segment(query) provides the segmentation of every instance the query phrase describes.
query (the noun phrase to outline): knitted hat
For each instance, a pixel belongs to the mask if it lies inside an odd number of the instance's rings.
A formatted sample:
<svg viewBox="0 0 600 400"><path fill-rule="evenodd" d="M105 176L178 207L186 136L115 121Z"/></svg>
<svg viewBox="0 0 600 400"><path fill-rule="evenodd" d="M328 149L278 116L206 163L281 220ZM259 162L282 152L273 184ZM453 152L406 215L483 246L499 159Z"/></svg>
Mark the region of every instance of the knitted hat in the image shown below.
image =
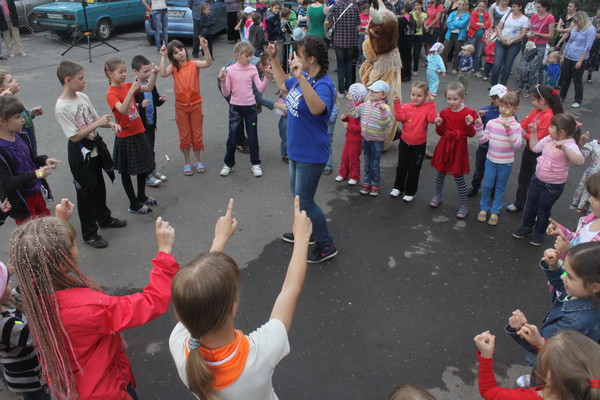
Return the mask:
<svg viewBox="0 0 600 400"><path fill-rule="evenodd" d="M0 298L3 295L7 285L8 279L8 271L5 265L1 262L0 263Z"/></svg>
<svg viewBox="0 0 600 400"><path fill-rule="evenodd" d="M359 83L353 83L349 88L349 92L356 103L357 102L363 102L366 98L367 94L367 90L365 86L363 84Z"/></svg>

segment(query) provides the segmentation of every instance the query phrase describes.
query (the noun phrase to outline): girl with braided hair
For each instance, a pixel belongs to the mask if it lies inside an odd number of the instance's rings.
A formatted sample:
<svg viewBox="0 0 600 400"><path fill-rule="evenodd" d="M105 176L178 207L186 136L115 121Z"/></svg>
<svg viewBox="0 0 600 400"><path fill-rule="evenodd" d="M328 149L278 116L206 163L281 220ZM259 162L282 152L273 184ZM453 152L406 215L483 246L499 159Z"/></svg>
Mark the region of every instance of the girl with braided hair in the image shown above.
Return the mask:
<svg viewBox="0 0 600 400"><path fill-rule="evenodd" d="M289 92L286 101L288 115L287 138L291 193L300 197L300 208L305 211L313 224L315 238L311 238L311 243L316 240L316 244L308 253L308 263L318 263L334 257L338 252L328 229L326 218L314 199L320 178L330 155L331 149L328 130L328 122L334 106L335 94L335 86L327 71L329 66L327 45L323 39L310 35L297 42L290 66L292 75L288 79L277 58L277 44L269 44L268 52L270 56L274 78L280 90ZM286 242L294 243L293 233L285 233L282 238Z"/></svg>
<svg viewBox="0 0 600 400"><path fill-rule="evenodd" d="M96 284L88 278L78 265L78 250L75 244L76 236L75 229L67 222L59 218L48 217L33 220L19 227L13 235L10 245L10 259L15 268L29 326L44 375L54 396L59 399L137 399L134 380L129 361L124 351L124 345L120 331L144 324L167 311L171 296L171 282L179 267L171 253L174 239L174 229L159 217L156 222L156 232L159 250L156 258L152 260L154 267L150 274L150 282L143 292L125 296L109 296Z"/></svg>

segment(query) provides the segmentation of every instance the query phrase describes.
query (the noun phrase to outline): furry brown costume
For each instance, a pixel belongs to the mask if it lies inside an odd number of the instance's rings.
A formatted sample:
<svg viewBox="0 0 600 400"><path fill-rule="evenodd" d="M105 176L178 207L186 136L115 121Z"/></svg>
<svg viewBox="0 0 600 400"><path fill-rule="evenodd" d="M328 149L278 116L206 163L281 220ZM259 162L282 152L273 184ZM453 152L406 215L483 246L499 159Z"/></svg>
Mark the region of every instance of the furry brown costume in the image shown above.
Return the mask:
<svg viewBox="0 0 600 400"><path fill-rule="evenodd" d="M369 86L378 80L384 80L390 85L390 92L388 96L393 118L393 99L396 93L401 98L401 70L402 66L399 52L397 46L398 32L397 18L392 11L387 10L382 1L383 0L379 0L379 10L370 9L371 16L368 28L368 39L363 42L363 52L366 60L362 65L360 69L360 76L362 81L365 86ZM394 118L393 124L389 128L384 146L384 150L388 150L395 137L397 128L397 124Z"/></svg>

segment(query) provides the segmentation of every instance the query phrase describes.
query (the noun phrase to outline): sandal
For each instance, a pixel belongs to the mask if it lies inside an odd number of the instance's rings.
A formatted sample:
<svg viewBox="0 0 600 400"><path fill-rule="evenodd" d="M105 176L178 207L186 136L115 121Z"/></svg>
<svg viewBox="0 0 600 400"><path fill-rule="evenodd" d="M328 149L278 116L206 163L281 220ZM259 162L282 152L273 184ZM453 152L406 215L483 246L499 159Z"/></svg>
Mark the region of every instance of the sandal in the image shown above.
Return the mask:
<svg viewBox="0 0 600 400"><path fill-rule="evenodd" d="M149 196L146 200L146 201L140 203L151 206L158 205L159 203L158 201L150 197Z"/></svg>
<svg viewBox="0 0 600 400"><path fill-rule="evenodd" d="M183 174L186 176L191 176L193 175L193 171L191 165L184 165L183 170Z"/></svg>
<svg viewBox="0 0 600 400"><path fill-rule="evenodd" d="M145 215L153 212L153 210L144 205L140 209L136 210L132 210L130 207L128 210L129 213L133 213Z"/></svg>
<svg viewBox="0 0 600 400"><path fill-rule="evenodd" d="M206 171L204 163L198 162L195 164L196 172L200 173L204 173Z"/></svg>

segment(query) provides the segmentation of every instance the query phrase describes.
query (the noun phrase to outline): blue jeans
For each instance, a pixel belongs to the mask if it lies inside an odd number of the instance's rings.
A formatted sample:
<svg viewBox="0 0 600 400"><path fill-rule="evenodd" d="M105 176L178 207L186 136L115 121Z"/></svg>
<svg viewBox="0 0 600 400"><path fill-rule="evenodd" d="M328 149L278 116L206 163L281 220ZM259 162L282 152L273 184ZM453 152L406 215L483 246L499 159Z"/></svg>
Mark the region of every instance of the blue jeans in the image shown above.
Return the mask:
<svg viewBox="0 0 600 400"><path fill-rule="evenodd" d="M356 71L353 75L353 69L358 58L358 47L342 48L337 48L336 46L335 50L337 61L338 89L338 93L343 93L349 89L350 85L354 83Z"/></svg>
<svg viewBox="0 0 600 400"><path fill-rule="evenodd" d="M498 81L501 71L502 75L500 81L501 85L506 85L510 75L514 61L521 48L521 41L514 43L509 46L505 46L497 39L495 49L494 63L492 71L490 82L492 86L498 84Z"/></svg>
<svg viewBox="0 0 600 400"><path fill-rule="evenodd" d="M491 205L491 214L499 214L502 208L506 190L506 186L512 170L513 163L505 164L500 164L492 162L488 159L485 163L485 172L482 195L480 202L480 208L484 211L490 211L490 203ZM493 204L491 204L491 195L493 190L495 190Z"/></svg>
<svg viewBox="0 0 600 400"><path fill-rule="evenodd" d="M332 170L333 168L333 149L334 129L335 125L328 124L328 130L330 141L330 155L325 167L325 169Z"/></svg>
<svg viewBox="0 0 600 400"><path fill-rule="evenodd" d="M281 116L278 124L279 134L281 141L280 152L281 150L281 155L287 155L287 117Z"/></svg>
<svg viewBox="0 0 600 400"><path fill-rule="evenodd" d="M474 35L475 36L467 38L467 43L474 46L475 50L472 56L473 62L473 69L475 72L479 72L481 65L483 46L482 41L483 37Z"/></svg>
<svg viewBox="0 0 600 400"><path fill-rule="evenodd" d="M246 125L246 130L250 152L250 160L252 165L262 164L259 155L259 145L257 133L257 112L256 105L246 106L242 106L230 104L229 111L229 136L226 145L226 154L223 162L230 168L235 165L235 154L238 143L239 126L242 122Z"/></svg>
<svg viewBox="0 0 600 400"><path fill-rule="evenodd" d="M363 139L362 144L363 144L364 162L364 184L378 186L380 181L380 159L383 151L384 141L372 141Z"/></svg>
<svg viewBox="0 0 600 400"><path fill-rule="evenodd" d="M523 227L532 228L535 222L534 235L542 239L548 225L548 221L551 216L551 210L554 203L558 200L562 193L564 188L564 184L551 184L543 182L534 175L529 186L525 211L523 218ZM535 220L537 215L537 223Z"/></svg>
<svg viewBox="0 0 600 400"><path fill-rule="evenodd" d="M333 238L329 232L325 216L321 209L316 203L314 199L325 164L315 164L299 162L289 159L290 186L293 197L298 195L300 199L300 209L305 211L307 215L311 220L316 241L322 249L327 249L331 247L333 243Z"/></svg>
<svg viewBox="0 0 600 400"><path fill-rule="evenodd" d="M164 41L166 47L168 44L168 32L167 34L168 26L168 12L167 8L162 10L152 11L152 20L155 32L155 40L157 48L159 52L163 42ZM162 31L162 41L161 38L161 29Z"/></svg>

